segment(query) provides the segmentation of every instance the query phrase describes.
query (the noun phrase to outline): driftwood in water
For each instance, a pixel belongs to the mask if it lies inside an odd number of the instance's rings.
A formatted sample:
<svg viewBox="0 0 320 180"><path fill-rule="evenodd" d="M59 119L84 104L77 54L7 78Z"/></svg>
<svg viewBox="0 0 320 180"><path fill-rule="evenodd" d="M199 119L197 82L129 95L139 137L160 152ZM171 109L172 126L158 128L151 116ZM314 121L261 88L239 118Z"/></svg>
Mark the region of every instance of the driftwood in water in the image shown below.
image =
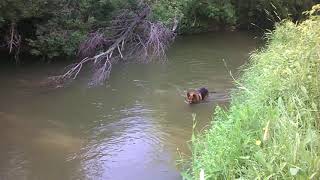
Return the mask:
<svg viewBox="0 0 320 180"><path fill-rule="evenodd" d="M64 82L76 79L84 66L88 64L91 64L93 68L93 75L89 85L102 85L109 76L111 71L112 65L120 60L126 61L133 60L145 63L149 62L154 59L165 60L166 56L165 52L171 42L175 36L174 29L172 30L159 23L150 21L149 17L151 13L150 7L146 6L138 10L124 10L113 19L110 26L99 30L89 35L86 41L81 44L79 48L78 57L80 61L68 67L67 71L63 74L54 78L59 82ZM175 29L176 25L173 26Z"/></svg>

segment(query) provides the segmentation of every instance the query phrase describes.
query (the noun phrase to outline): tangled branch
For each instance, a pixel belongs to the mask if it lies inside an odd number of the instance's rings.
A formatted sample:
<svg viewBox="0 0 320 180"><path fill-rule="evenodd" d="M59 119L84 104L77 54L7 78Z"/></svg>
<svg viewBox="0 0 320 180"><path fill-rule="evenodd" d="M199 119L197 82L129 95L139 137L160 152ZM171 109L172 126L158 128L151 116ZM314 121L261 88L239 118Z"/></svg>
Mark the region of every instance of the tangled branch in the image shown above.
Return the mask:
<svg viewBox="0 0 320 180"><path fill-rule="evenodd" d="M63 82L76 79L84 66L90 63L93 68L93 75L89 85L93 86L102 84L109 78L112 67L113 64L122 61L134 60L145 63L149 62L154 59L165 60L166 58L166 50L174 38L175 37L175 33L160 23L155 23L149 20L150 19L151 11L148 6L145 6L139 10L131 11L133 10L124 10L117 15L111 22L111 25L88 35L88 38L80 45L78 53L79 62L71 65L65 73L54 78L60 82Z"/></svg>
<svg viewBox="0 0 320 180"><path fill-rule="evenodd" d="M6 38L7 40L6 44L8 45L9 50L9 54L10 54L14 52L14 56L17 64L19 60L20 47L21 43L21 37L18 32L17 30L16 23L14 22L12 22L10 26L10 31L8 37Z"/></svg>

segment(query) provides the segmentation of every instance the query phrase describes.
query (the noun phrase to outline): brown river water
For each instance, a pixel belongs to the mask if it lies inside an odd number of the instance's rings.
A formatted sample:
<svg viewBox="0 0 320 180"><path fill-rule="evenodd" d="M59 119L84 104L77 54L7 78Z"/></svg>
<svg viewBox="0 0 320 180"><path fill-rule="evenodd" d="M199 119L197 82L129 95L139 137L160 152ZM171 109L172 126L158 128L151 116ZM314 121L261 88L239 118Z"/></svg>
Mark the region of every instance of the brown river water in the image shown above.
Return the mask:
<svg viewBox="0 0 320 180"><path fill-rule="evenodd" d="M178 150L187 156L191 154L187 144L191 137L192 131L192 113L197 113L197 132L210 124L214 107L218 104L222 106L227 106L227 93L233 86L229 70L236 77L239 71L239 67L247 61L250 52L256 49L259 41L248 33L238 32L231 33L214 33L179 37L168 52L168 62L163 64L156 63L148 64L119 64L114 66L107 85L94 88L88 88L84 77L76 81L68 87L55 90L44 88L39 80L44 77L59 73L64 66L63 64L46 65L31 65L20 67L12 67L4 66L0 67L0 180L54 180L75 179L150 180L177 180L181 178L177 162L179 155ZM211 94L208 102L190 106L183 101L187 89L196 89L200 87L205 87L218 93Z"/></svg>

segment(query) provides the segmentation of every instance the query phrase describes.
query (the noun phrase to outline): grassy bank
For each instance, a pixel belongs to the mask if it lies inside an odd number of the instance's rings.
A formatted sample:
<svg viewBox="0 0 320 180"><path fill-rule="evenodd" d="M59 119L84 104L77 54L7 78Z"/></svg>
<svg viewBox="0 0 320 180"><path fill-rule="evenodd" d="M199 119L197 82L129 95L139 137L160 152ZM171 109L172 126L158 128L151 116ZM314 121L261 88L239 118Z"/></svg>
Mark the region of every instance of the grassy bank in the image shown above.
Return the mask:
<svg viewBox="0 0 320 180"><path fill-rule="evenodd" d="M251 55L250 63L244 68L242 77L236 83L237 87L232 94L232 99L229 110L225 111L220 108L216 108L210 129L192 139L192 149L191 168L183 173L186 179L199 179L200 170L204 169L205 179L320 179L320 173L320 57L320 17L314 15L300 24L284 21L272 33L268 34L268 42L265 48Z"/></svg>

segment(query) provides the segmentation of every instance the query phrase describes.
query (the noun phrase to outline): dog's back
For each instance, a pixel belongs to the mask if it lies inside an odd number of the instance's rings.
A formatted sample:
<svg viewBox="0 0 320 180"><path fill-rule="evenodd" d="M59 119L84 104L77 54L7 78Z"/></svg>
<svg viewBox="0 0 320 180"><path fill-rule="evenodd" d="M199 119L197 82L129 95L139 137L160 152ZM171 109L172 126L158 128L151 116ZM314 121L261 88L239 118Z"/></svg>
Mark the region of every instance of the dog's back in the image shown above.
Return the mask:
<svg viewBox="0 0 320 180"><path fill-rule="evenodd" d="M200 88L198 91L201 95L202 96L202 100L204 100L209 94L209 93L208 89L204 88Z"/></svg>

